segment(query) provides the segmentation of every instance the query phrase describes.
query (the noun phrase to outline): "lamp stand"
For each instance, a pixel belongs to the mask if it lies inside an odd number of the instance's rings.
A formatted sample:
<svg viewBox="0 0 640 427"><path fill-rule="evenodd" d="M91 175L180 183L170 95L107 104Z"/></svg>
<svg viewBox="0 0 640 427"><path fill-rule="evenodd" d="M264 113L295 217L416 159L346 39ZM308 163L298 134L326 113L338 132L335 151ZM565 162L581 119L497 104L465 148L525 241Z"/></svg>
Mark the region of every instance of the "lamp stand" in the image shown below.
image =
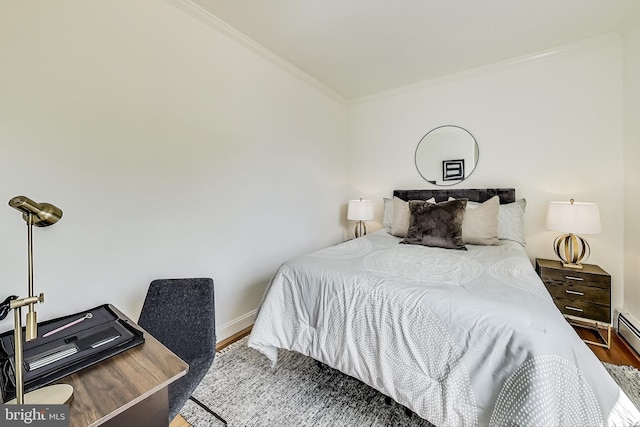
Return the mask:
<svg viewBox="0 0 640 427"><path fill-rule="evenodd" d="M354 228L354 234L356 238L363 236L367 234L367 227L365 222L361 220L356 223L356 224Z"/></svg>
<svg viewBox="0 0 640 427"><path fill-rule="evenodd" d="M34 304L40 302L44 302L44 294L42 293L37 297L27 297L10 301L10 308L14 310L14 349L16 389L16 397L4 404L62 404L69 403L73 397L73 386L66 384L58 384L41 388L26 394L24 393L23 360L22 325L22 307L29 305L31 311Z"/></svg>
<svg viewBox="0 0 640 427"><path fill-rule="evenodd" d="M56 384L54 385L46 386L23 395L23 403L18 403L16 398L10 401L4 403L6 404L25 404L29 405L42 404L46 405L61 404L65 404L70 403L73 399L73 386L66 384Z"/></svg>
<svg viewBox="0 0 640 427"><path fill-rule="evenodd" d="M33 274L33 247L32 230L34 223L33 211L26 211L23 215L27 225L28 255L28 298L16 299L10 301L9 307L14 310L14 366L16 385L16 398L5 404L62 404L69 403L73 397L73 386L66 384L59 384L38 389L25 395L24 390L24 374L22 326L22 307L28 306L29 310L26 317L25 334L25 341L30 341L37 338L37 317L34 307L37 302L44 303L44 293L34 297ZM56 220L50 223L40 220L39 226L52 225Z"/></svg>
<svg viewBox="0 0 640 427"><path fill-rule="evenodd" d="M589 257L590 253L590 247L586 240L579 236L569 233L570 234L559 235L554 241L554 251L558 257L562 260L564 267L579 269L583 269L581 262Z"/></svg>

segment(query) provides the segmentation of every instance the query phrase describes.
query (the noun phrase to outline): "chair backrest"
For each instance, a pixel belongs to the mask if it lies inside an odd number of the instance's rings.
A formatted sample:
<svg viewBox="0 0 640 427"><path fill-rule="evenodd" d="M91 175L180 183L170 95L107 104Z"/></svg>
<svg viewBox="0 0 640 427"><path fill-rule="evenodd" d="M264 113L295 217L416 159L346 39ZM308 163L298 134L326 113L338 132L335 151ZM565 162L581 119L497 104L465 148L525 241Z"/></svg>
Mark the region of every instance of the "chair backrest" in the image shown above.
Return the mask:
<svg viewBox="0 0 640 427"><path fill-rule="evenodd" d="M215 318L214 287L213 280L209 278L189 278L187 279L164 279L152 281L150 285L143 305L138 324L146 330L173 352L188 363L195 358L209 357L213 359L215 352L216 337L215 332Z"/></svg>

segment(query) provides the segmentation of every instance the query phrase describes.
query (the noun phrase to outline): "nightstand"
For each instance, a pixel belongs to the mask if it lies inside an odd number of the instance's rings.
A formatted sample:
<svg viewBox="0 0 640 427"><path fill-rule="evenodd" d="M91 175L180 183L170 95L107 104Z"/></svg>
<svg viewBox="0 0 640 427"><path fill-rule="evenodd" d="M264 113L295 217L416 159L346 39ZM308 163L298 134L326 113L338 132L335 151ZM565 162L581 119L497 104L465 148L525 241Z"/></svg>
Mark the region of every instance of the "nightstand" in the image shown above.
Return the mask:
<svg viewBox="0 0 640 427"><path fill-rule="evenodd" d="M583 269L565 268L560 261L541 259L536 259L535 269L551 295L557 307L572 325L591 329L596 332L601 342L584 339L587 343L609 348L611 337L611 276L597 265L583 264ZM606 337L600 332L605 331Z"/></svg>

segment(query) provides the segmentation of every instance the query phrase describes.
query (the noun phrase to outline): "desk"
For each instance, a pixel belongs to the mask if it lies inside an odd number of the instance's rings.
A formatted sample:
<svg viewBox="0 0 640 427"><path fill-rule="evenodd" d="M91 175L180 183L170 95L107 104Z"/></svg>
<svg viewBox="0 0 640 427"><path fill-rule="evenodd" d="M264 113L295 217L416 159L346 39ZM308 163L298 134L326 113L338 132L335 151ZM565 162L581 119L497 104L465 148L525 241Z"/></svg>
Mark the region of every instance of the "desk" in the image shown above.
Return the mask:
<svg viewBox="0 0 640 427"><path fill-rule="evenodd" d="M158 341L145 331L145 343L112 357L104 361L63 378L56 382L73 385L74 397L70 405L70 427L103 426L168 426L168 385L185 374L189 366ZM114 307L110 306L122 318L141 329L138 325Z"/></svg>

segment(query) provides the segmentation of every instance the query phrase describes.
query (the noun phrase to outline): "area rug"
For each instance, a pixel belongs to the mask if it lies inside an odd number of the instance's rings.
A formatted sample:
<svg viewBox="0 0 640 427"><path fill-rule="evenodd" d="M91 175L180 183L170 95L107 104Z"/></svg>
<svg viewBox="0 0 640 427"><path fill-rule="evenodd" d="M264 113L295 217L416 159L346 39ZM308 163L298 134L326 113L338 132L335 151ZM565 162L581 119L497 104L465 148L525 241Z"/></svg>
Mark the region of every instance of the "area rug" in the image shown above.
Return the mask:
<svg viewBox="0 0 640 427"><path fill-rule="evenodd" d="M217 353L213 366L193 395L225 419L230 427L307 426L330 426L343 427L366 426L433 427L430 423L414 415L408 417L403 407L395 402L385 403L385 396L354 378L320 364L310 358L294 352L280 351L278 365L274 370L264 355L248 347L246 337ZM640 408L640 372L632 367L611 365L604 363L605 367L636 405ZM223 424L189 400L180 413L193 427L218 426Z"/></svg>
<svg viewBox="0 0 640 427"><path fill-rule="evenodd" d="M638 409L640 409L640 371L634 367L615 365L607 363L603 363L609 373Z"/></svg>

